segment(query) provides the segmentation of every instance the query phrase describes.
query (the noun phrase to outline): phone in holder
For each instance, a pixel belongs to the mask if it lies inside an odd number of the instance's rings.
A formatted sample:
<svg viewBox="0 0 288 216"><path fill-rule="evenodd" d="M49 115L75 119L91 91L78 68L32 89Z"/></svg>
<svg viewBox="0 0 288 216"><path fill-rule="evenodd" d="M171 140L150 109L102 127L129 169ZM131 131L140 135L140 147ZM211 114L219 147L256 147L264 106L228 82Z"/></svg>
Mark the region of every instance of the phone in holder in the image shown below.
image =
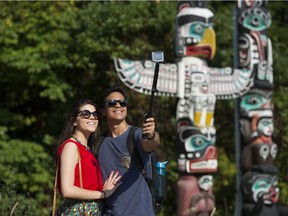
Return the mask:
<svg viewBox="0 0 288 216"><path fill-rule="evenodd" d="M164 53L161 51L155 51L153 52L152 53L152 61L155 62L164 62Z"/></svg>

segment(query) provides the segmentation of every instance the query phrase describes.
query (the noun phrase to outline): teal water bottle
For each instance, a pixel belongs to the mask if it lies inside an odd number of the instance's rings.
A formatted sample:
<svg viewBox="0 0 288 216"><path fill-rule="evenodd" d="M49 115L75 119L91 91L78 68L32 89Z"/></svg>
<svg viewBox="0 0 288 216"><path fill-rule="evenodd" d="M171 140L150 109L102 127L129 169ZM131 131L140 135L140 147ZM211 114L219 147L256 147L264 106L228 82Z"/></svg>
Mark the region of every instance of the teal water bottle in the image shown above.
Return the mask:
<svg viewBox="0 0 288 216"><path fill-rule="evenodd" d="M166 165L168 161L164 161L166 162L157 162L156 165L156 170L157 174L164 176L165 176L165 171Z"/></svg>
<svg viewBox="0 0 288 216"><path fill-rule="evenodd" d="M168 161L164 161L166 162L157 162L156 165L156 177L155 181L156 187L156 199L157 203L161 204L164 198L165 198L166 192L166 177L165 179L166 170L165 172L166 165Z"/></svg>

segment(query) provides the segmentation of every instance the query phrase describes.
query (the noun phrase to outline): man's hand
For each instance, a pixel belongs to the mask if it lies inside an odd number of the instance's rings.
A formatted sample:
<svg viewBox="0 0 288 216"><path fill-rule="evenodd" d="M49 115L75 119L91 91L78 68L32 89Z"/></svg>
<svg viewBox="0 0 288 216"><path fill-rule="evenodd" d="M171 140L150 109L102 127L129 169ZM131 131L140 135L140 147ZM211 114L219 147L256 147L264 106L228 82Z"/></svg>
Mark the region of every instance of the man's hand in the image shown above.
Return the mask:
<svg viewBox="0 0 288 216"><path fill-rule="evenodd" d="M145 138L143 139L147 139L150 140L154 139L155 135L155 122L153 117L149 117L151 118L147 118L145 122L143 123L142 128L142 134L147 134Z"/></svg>
<svg viewBox="0 0 288 216"><path fill-rule="evenodd" d="M159 135L155 130L155 122L153 117L149 117L151 118L147 118L147 120L143 123L142 128L142 132L143 134L147 134L147 139L146 137L141 140L141 144L144 151L149 152L151 152L155 150L160 144L160 139Z"/></svg>

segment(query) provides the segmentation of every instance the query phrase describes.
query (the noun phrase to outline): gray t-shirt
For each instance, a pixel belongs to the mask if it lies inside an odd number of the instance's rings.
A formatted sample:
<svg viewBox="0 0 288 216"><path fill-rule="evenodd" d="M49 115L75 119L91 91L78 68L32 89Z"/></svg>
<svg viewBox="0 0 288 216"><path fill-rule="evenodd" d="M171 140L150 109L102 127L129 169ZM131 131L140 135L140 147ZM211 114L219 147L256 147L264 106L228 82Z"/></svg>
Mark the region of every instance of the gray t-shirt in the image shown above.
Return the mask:
<svg viewBox="0 0 288 216"><path fill-rule="evenodd" d="M98 156L98 161L101 167L103 176L103 182L107 179L112 170L119 171L122 177L121 184L112 195L104 200L105 209L104 212L104 216L152 216L154 215L150 190L148 185L140 170L134 160L130 164L131 158L127 145L127 139L131 126L120 136L114 138L110 137L105 137L99 149ZM139 127L134 133L137 149L144 165L149 163L150 154L143 151L140 141L142 134L141 130Z"/></svg>

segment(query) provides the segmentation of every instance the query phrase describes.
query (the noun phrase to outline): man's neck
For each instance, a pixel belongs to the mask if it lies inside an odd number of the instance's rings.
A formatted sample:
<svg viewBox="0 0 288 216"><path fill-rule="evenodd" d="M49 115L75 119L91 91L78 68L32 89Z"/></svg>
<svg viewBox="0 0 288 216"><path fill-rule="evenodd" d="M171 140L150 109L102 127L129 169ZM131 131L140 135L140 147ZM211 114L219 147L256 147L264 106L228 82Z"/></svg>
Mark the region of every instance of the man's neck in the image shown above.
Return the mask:
<svg viewBox="0 0 288 216"><path fill-rule="evenodd" d="M114 138L119 136L125 132L128 128L129 126L126 121L121 121L123 122L117 124L113 123L115 124L112 123L108 124L109 129L110 131L110 135Z"/></svg>

